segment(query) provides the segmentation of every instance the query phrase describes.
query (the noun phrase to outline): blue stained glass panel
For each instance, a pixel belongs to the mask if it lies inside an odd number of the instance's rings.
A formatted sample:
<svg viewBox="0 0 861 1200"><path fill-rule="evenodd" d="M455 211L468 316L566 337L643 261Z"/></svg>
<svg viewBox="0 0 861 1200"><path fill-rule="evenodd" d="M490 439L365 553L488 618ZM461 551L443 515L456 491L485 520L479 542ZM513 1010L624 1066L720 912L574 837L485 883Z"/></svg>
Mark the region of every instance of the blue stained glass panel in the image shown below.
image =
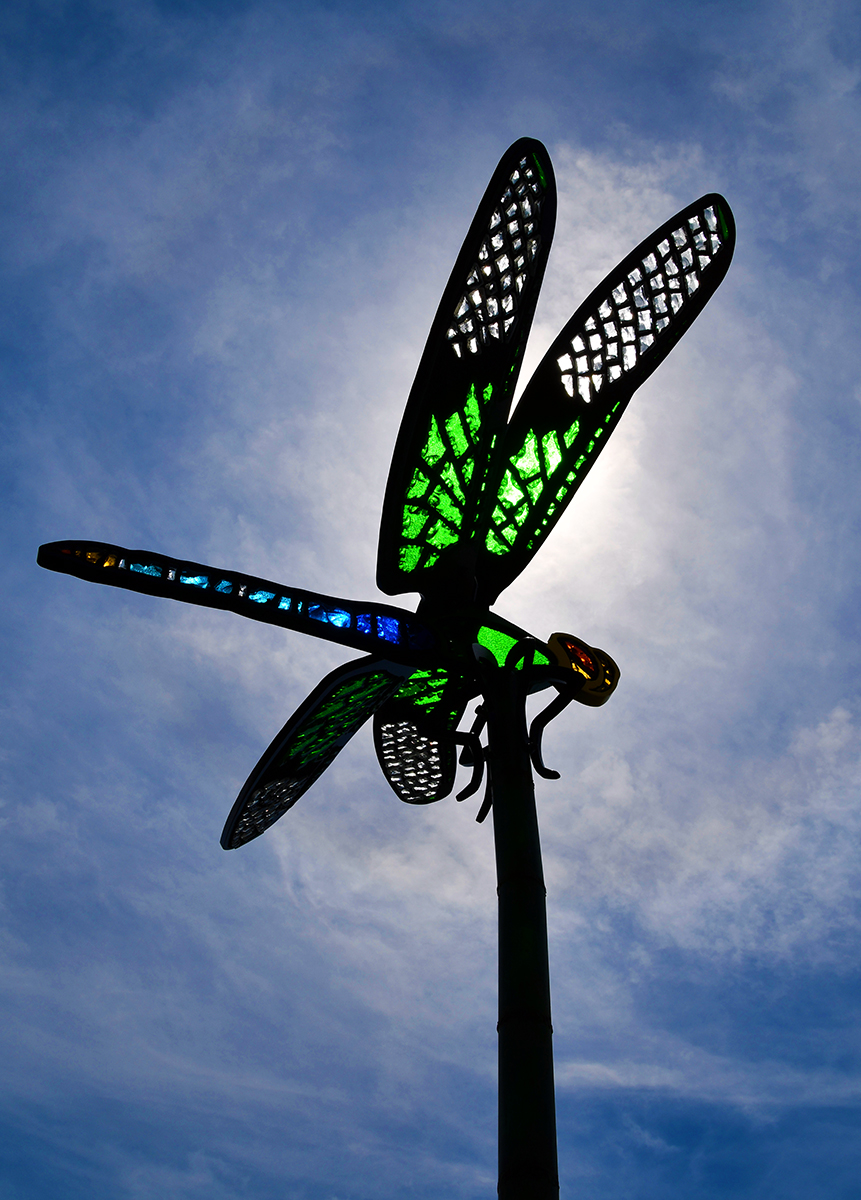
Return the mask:
<svg viewBox="0 0 861 1200"><path fill-rule="evenodd" d="M356 627L359 632L369 635L373 633L372 618L370 614L364 613L356 614Z"/></svg>
<svg viewBox="0 0 861 1200"><path fill-rule="evenodd" d="M314 619L323 622L331 624L339 628L348 628L350 624L350 614L344 610L333 608L327 608L321 605L308 605L308 615Z"/></svg>
<svg viewBox="0 0 861 1200"><path fill-rule="evenodd" d="M379 637L392 643L398 643L400 639L400 621L396 618L385 616L377 616L377 632Z"/></svg>
<svg viewBox="0 0 861 1200"><path fill-rule="evenodd" d="M154 577L161 578L162 574L161 568L151 564L129 563L129 569L135 572L141 573Z"/></svg>
<svg viewBox="0 0 861 1200"><path fill-rule="evenodd" d="M275 593L270 592L263 590L258 590L248 594L248 599L257 603L264 603L275 598Z"/></svg>
<svg viewBox="0 0 861 1200"><path fill-rule="evenodd" d="M232 592L233 586L231 582L227 580L222 580L216 585L215 590L223 594L229 594Z"/></svg>
<svg viewBox="0 0 861 1200"><path fill-rule="evenodd" d="M207 588L209 585L209 581L208 576L202 575L196 576L180 575L179 580L181 583L202 588Z"/></svg>

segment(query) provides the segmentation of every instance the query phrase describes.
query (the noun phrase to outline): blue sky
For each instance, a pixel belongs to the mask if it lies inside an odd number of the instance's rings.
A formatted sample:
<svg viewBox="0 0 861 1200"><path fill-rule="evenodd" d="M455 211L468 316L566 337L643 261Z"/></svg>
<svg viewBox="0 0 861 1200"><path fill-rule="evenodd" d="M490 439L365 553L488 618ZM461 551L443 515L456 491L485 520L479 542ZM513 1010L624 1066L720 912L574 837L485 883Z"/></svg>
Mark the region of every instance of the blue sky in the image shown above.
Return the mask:
<svg viewBox="0 0 861 1200"><path fill-rule="evenodd" d="M618 3L548 3L82 4L12 3L2 13L2 476L5 589L0 1041L1 1200L275 1200L389 1200L492 1197L495 1186L495 891L490 823L475 825L475 802L408 808L387 789L365 729L289 815L256 843L226 855L217 844L226 813L263 748L321 676L347 657L339 648L229 616L92 586L38 570L34 551L43 541L84 536L221 565L331 594L372 598L378 516L398 423L436 304L486 181L507 144L527 134L548 145L560 184L557 230L523 379L587 291L652 228L707 190L726 194L738 221L736 261L709 309L641 392L546 547L496 607L541 636L567 629L616 657L623 680L607 708L567 710L547 732L546 759L563 777L537 786L548 888L562 1196L589 1200L857 1198L861 1173L859 580L861 384L858 344L861 19L851 3Z"/></svg>

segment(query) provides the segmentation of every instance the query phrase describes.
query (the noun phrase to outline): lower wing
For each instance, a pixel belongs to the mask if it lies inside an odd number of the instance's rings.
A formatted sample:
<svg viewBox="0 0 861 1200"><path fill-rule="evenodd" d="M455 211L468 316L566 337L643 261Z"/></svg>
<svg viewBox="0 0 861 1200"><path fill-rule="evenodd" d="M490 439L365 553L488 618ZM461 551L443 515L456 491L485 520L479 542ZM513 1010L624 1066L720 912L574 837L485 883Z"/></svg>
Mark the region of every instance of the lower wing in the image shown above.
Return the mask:
<svg viewBox="0 0 861 1200"><path fill-rule="evenodd" d="M400 688L411 669L389 662L367 657L343 665L325 677L292 716L267 749L242 789L227 819L221 838L221 845L225 850L237 848L259 836L295 804L330 764L363 723Z"/></svg>
<svg viewBox="0 0 861 1200"><path fill-rule="evenodd" d="M467 704L478 692L478 683L469 675L437 669L416 671L387 702L380 706L374 716L374 739L378 759L387 781L400 799L410 804L427 804L442 799L450 793L454 784L457 765L456 730Z"/></svg>

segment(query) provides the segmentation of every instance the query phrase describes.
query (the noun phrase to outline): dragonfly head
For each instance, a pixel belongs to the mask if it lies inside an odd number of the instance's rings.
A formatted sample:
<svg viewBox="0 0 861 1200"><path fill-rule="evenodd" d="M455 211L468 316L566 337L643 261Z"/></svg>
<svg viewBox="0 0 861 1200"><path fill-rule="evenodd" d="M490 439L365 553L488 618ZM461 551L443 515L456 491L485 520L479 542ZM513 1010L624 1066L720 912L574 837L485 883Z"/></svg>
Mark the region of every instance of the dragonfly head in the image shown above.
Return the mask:
<svg viewBox="0 0 861 1200"><path fill-rule="evenodd" d="M549 640L548 647L561 666L568 668L585 680L575 699L586 706L598 707L606 703L618 684L620 672L616 663L606 652L589 646L581 640L570 634L554 633Z"/></svg>

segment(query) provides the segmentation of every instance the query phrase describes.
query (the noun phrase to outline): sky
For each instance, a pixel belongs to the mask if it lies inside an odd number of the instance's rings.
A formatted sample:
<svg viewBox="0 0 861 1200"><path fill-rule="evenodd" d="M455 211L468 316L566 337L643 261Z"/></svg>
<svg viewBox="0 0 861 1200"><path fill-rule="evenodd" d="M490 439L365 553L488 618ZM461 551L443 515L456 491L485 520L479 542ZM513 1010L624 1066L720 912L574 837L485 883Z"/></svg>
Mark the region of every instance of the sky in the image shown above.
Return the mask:
<svg viewBox="0 0 861 1200"><path fill-rule="evenodd" d="M861 1185L861 788L859 227L861 14L848 0L703 0L696 4L623 0L606 10L575 0L278 3L14 0L0 14L2 506L4 597L0 982L0 1200L478 1200L496 1189L496 905L491 822L475 824L478 799L413 808L392 795L364 728L296 808L255 843L225 854L218 837L236 794L266 745L321 677L351 655L336 646L225 614L83 583L36 567L39 543L76 536L144 548L354 599L382 599L374 580L378 520L396 431L437 303L486 182L507 145L525 135L545 142L560 188L557 229L522 380L580 302L633 245L703 192L721 191L735 211L739 241L729 275L696 324L642 389L547 544L496 607L541 638L563 629L609 651L622 679L606 708L569 707L546 732L545 759L562 777L536 786L547 879L561 1194L579 1200L857 1199Z"/></svg>

